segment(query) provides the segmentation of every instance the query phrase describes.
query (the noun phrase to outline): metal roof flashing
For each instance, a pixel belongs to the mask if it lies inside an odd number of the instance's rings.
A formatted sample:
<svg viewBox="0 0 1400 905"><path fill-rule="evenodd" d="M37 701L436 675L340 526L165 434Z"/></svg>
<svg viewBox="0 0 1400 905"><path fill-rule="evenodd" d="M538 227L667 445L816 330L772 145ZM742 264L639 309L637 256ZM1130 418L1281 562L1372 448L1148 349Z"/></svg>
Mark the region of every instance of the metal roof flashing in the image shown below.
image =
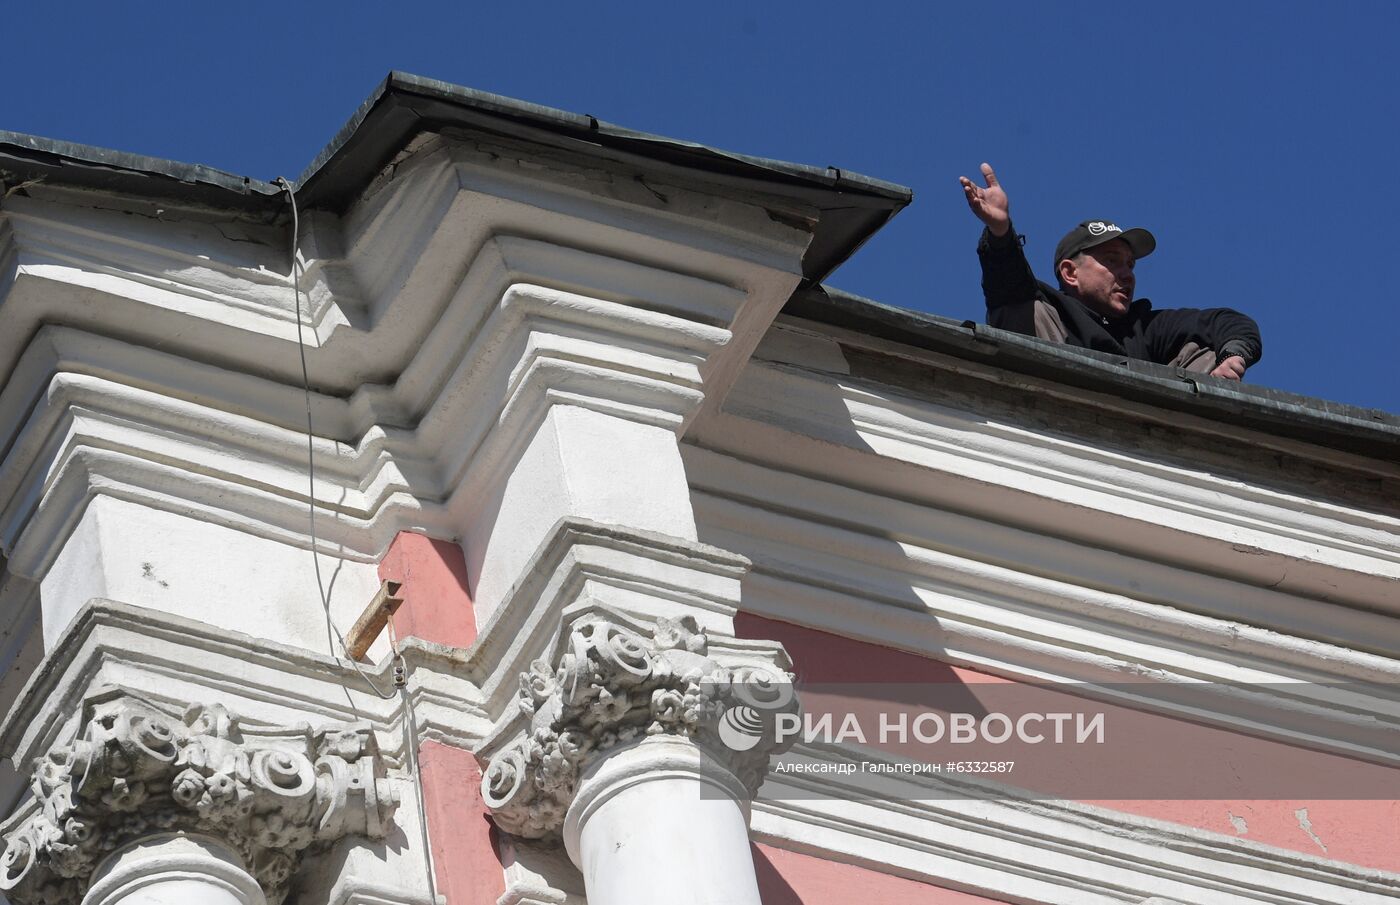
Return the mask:
<svg viewBox="0 0 1400 905"><path fill-rule="evenodd" d="M305 206L343 211L392 158L420 133L452 129L510 138L544 147L654 171L680 173L723 190L788 198L817 209L821 213L803 263L807 283L818 283L913 199L911 189L855 173L748 156L695 143L634 131L586 116L394 71L368 98L299 178L298 196Z"/></svg>
<svg viewBox="0 0 1400 905"><path fill-rule="evenodd" d="M285 203L277 197L283 190L274 184L207 167L19 133L0 131L0 196L31 181L143 197L167 198L187 204L266 214L278 214Z"/></svg>
<svg viewBox="0 0 1400 905"><path fill-rule="evenodd" d="M821 212L803 261L803 275L808 284L818 283L913 199L911 189L855 173L747 156L699 144L630 130L596 119L404 73L391 72L303 172L295 189L302 208L344 211L392 158L423 132L453 129L510 137L544 147L650 169L684 173L694 180L729 190L790 199ZM282 214L279 186L206 167L0 131L0 176L7 189L37 177L54 183L256 211L272 217Z"/></svg>
<svg viewBox="0 0 1400 905"><path fill-rule="evenodd" d="M822 285L797 291L782 312L795 317L1068 385L1145 403L1389 462L1400 462L1400 415L1323 400L1268 387L1190 374L1180 369L1041 340L970 321L964 321L888 306Z"/></svg>

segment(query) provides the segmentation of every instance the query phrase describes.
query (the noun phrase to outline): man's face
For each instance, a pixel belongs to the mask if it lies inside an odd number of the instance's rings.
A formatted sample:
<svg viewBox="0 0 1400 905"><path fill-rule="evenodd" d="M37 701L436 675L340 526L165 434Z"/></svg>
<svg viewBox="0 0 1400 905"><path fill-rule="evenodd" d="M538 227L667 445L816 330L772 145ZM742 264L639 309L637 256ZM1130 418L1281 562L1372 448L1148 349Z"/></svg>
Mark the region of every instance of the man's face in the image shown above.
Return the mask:
<svg viewBox="0 0 1400 905"><path fill-rule="evenodd" d="M1089 249L1061 264L1061 276L1069 291L1097 313L1112 318L1124 316L1134 296L1135 282L1134 270L1135 256L1125 240L1116 239Z"/></svg>

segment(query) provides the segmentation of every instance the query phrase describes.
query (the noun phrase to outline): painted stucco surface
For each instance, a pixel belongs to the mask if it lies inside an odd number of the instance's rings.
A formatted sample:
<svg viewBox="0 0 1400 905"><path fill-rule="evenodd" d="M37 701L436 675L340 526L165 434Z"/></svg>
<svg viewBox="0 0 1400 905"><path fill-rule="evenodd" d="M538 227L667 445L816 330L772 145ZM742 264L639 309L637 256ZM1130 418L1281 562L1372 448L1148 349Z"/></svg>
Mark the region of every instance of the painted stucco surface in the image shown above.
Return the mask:
<svg viewBox="0 0 1400 905"><path fill-rule="evenodd" d="M764 905L847 905L853 901L871 905L999 905L999 901L931 885L850 864L838 863L761 844L755 846L755 864Z"/></svg>
<svg viewBox="0 0 1400 905"><path fill-rule="evenodd" d="M1386 871L1400 870L1400 852L1392 843L1400 832L1400 802L1393 800L1290 800L1226 799L1215 800L1117 799L1080 799L1082 804L1247 839L1268 845ZM780 639L798 664L799 680L811 683L954 683L968 685L1016 685L1009 680L901 651L884 648L787 623L741 614L735 621L740 631L758 637ZM1244 739L1254 756L1267 763L1270 754L1291 758L1295 769L1335 770L1348 768L1345 759L1255 739ZM1185 747L1175 754L1184 770L1215 787L1229 784L1237 767L1226 761L1213 762ZM1163 716L1161 737L1172 737L1175 721Z"/></svg>

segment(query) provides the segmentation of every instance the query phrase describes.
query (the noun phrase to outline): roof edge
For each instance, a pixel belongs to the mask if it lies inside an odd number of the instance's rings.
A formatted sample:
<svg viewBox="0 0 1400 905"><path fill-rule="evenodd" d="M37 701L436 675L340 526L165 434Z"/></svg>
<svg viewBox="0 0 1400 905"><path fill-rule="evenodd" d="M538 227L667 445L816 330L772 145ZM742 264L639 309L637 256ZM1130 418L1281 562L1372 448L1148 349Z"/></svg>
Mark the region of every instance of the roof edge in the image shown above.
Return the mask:
<svg viewBox="0 0 1400 905"><path fill-rule="evenodd" d="M354 201L363 189L418 133L456 127L637 167L681 170L712 186L794 199L817 209L821 213L803 264L805 284L814 284L828 275L914 198L912 189L857 173L750 156L695 143L626 129L585 114L572 113L394 70L378 86L299 177L298 196L305 207L341 211Z"/></svg>
<svg viewBox="0 0 1400 905"><path fill-rule="evenodd" d="M968 321L964 321L893 307L822 285L796 292L783 309L785 315L852 330L863 334L1092 391L1109 392L1123 398L1279 436L1388 461L1400 460L1400 416L1380 410L1324 400L1273 388L1212 378L1175 368L1051 342Z"/></svg>
<svg viewBox="0 0 1400 905"><path fill-rule="evenodd" d="M284 191L277 185L209 167L21 133L0 131L0 180L6 192L27 182L39 182L116 192L144 197L155 196L217 206L274 210L282 203L276 199Z"/></svg>
<svg viewBox="0 0 1400 905"><path fill-rule="evenodd" d="M389 73L299 177L298 186L308 183L363 124L376 106L392 96L417 97L445 102L457 106L595 140L613 139L690 150L730 161L742 166L769 171L774 177L786 177L826 188L854 191L908 204L913 198L912 188L833 166L824 168L726 151L701 144L628 129L586 114L579 114L395 70Z"/></svg>
<svg viewBox="0 0 1400 905"><path fill-rule="evenodd" d="M295 189L301 206L343 212L396 154L421 132L452 127L514 137L543 146L636 166L679 169L717 187L793 199L820 211L812 240L803 259L804 285L816 284L847 259L914 198L912 189L857 173L750 156L695 143L626 129L585 114L572 113L393 70L367 97L298 178ZM0 177L6 189L31 180L257 212L270 218L284 214L280 186L208 167L15 133L0 132Z"/></svg>

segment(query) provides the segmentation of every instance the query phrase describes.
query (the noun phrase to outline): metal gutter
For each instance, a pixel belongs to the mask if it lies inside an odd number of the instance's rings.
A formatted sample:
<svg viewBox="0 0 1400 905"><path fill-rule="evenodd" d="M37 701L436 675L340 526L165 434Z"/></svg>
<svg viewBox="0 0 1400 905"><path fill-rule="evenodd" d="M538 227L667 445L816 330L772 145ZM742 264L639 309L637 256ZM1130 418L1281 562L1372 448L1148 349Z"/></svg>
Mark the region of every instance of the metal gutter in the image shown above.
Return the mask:
<svg viewBox="0 0 1400 905"><path fill-rule="evenodd" d="M1190 374L1177 368L1105 354L1000 330L986 325L891 307L828 287L814 287L796 292L783 309L784 314L1074 387L1101 392L1159 407L1391 462L1400 462L1400 415L1328 401L1272 388Z"/></svg>

